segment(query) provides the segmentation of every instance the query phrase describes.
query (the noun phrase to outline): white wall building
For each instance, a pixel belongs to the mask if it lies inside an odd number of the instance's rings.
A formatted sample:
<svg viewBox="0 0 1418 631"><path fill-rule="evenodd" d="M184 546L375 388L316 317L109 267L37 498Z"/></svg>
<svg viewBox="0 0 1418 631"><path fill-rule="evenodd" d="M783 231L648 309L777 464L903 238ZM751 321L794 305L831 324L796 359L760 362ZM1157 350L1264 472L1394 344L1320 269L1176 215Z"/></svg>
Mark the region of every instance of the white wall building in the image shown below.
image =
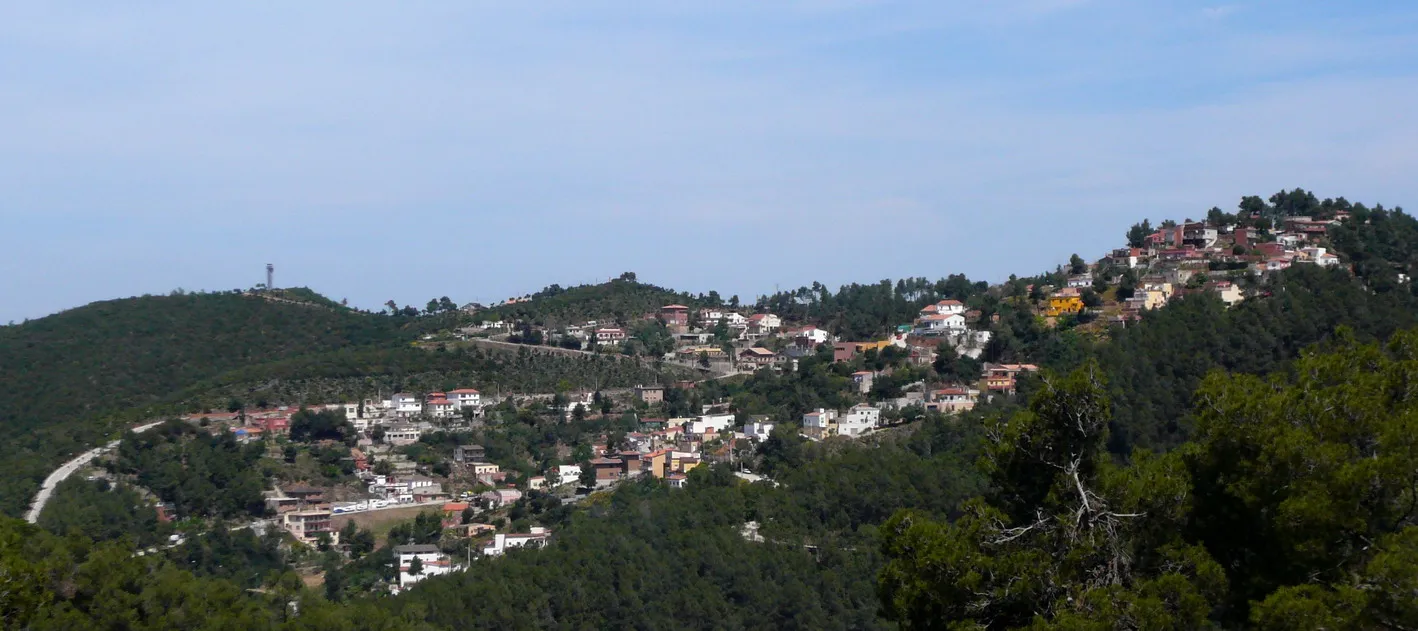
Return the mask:
<svg viewBox="0 0 1418 631"><path fill-rule="evenodd" d="M542 547L550 537L550 533L545 527L532 527L529 534L496 534L489 546L483 548L482 553L486 556L499 556L505 553L507 549L529 547Z"/></svg>
<svg viewBox="0 0 1418 631"><path fill-rule="evenodd" d="M344 403L328 404L324 406L328 411L342 412L347 420L353 421L359 417L359 402L353 403Z"/></svg>
<svg viewBox="0 0 1418 631"><path fill-rule="evenodd" d="M838 421L837 428L837 434L847 436L857 436L876 428L880 425L881 410L865 404L858 404L850 409L847 414Z"/></svg>
<svg viewBox="0 0 1418 631"><path fill-rule="evenodd" d="M425 413L434 418L450 418L457 415L457 409L454 403L445 398L432 398L425 402Z"/></svg>
<svg viewBox="0 0 1418 631"><path fill-rule="evenodd" d="M809 325L791 332L791 336L795 339L804 339L813 347L822 344L827 343L831 341L831 336L827 331L814 326Z"/></svg>
<svg viewBox="0 0 1418 631"><path fill-rule="evenodd" d="M775 424L771 422L752 422L744 425L744 434L749 438L760 443L770 436Z"/></svg>
<svg viewBox="0 0 1418 631"><path fill-rule="evenodd" d="M598 342L607 343L619 342L625 340L627 336L625 330L618 328L598 328L595 332L595 336Z"/></svg>
<svg viewBox="0 0 1418 631"><path fill-rule="evenodd" d="M966 329L966 322L963 315L956 313L950 314L929 314L921 316L917 322L917 330L934 333L943 333L949 331L957 331Z"/></svg>
<svg viewBox="0 0 1418 631"><path fill-rule="evenodd" d="M804 414L802 421L802 425L804 429L811 429L825 431L832 425L836 418L836 411L819 408L815 411Z"/></svg>
<svg viewBox="0 0 1418 631"><path fill-rule="evenodd" d="M577 483L581 474L581 467L578 465L560 465L555 472L556 479L551 482L557 486Z"/></svg>
<svg viewBox="0 0 1418 631"><path fill-rule="evenodd" d="M456 407L460 408L471 407L477 407L482 405L482 400L480 392L474 389L458 389L447 392L447 398L454 403Z"/></svg>
<svg viewBox="0 0 1418 631"><path fill-rule="evenodd" d="M583 407L585 412L590 413L594 408L594 392L582 392L580 393L571 393L567 395L567 403L564 410L567 414L573 413L577 406Z"/></svg>
<svg viewBox="0 0 1418 631"><path fill-rule="evenodd" d="M690 422L690 433L698 435L706 433L711 427L714 432L722 432L733 424L735 420L735 415L731 414L712 414L700 416L697 420Z"/></svg>
<svg viewBox="0 0 1418 631"><path fill-rule="evenodd" d="M424 544L396 546L394 550L399 559L399 588L406 588L428 577L447 574L453 570L449 558L433 545ZM422 569L417 575L410 572L412 564L416 557L422 565Z"/></svg>
<svg viewBox="0 0 1418 631"><path fill-rule="evenodd" d="M966 309L964 304L957 300L951 299L946 299L925 307L921 311L921 315L943 315L964 314Z"/></svg>
<svg viewBox="0 0 1418 631"><path fill-rule="evenodd" d="M405 417L414 416L419 414L423 411L422 404L418 398L411 394L403 393L397 393L392 396L388 406L397 415Z"/></svg>
<svg viewBox="0 0 1418 631"><path fill-rule="evenodd" d="M780 317L774 314L756 314L748 318L748 324L756 327L761 331L772 331L782 326L782 322Z"/></svg>
<svg viewBox="0 0 1418 631"><path fill-rule="evenodd" d="M415 425L403 424L389 426L385 431L384 441L394 445L406 445L418 442L422 434L422 430Z"/></svg>

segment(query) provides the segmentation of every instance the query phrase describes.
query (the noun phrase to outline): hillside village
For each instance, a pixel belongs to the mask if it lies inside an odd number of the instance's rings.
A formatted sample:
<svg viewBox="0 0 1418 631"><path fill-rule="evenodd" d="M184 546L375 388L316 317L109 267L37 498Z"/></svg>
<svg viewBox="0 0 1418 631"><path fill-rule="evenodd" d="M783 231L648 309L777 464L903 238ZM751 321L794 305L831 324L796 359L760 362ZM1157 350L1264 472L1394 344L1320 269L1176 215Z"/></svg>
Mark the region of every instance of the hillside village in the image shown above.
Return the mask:
<svg viewBox="0 0 1418 631"><path fill-rule="evenodd" d="M1123 244L1091 262L1076 256L1055 270L992 285L955 275L775 292L749 303L640 284L631 273L603 284L548 288L530 298L487 307L436 300L423 312L391 305L389 314L358 312L309 291L258 290L143 299L121 304L114 338L157 313L193 310L195 323L228 317L231 330L252 332L211 353L201 327L159 330L163 339L188 339L185 371L255 347L270 359L294 344L296 360L230 374L213 368L196 387L155 384L143 391L172 393L162 403L113 420L130 432L71 457L47 478L25 518L48 532L132 538L136 557L237 579L246 589L320 590L331 604L365 597L398 602L470 586L572 581L560 593L579 594L607 573L655 567L655 584L673 586L686 556L714 562L727 552L743 567L771 557L779 567L828 567L870 600L880 539L904 508L947 521L993 483L977 469L987 449L1024 445L998 430L1042 417L1038 402L1090 391L1099 456L1122 462L1136 453L1184 454L1201 393L1274 376L1346 326L1368 340L1391 339L1393 328L1418 326L1411 285L1418 229L1407 215L1346 211L1327 202L1302 215L1268 207L1264 218L1209 213L1206 220L1133 225ZM529 567L541 567L536 581L512 578ZM592 577L565 576L568 565L591 569ZM800 590L783 590L783 603L798 603ZM110 353L91 363L111 365L124 354Z"/></svg>
<svg viewBox="0 0 1418 631"><path fill-rule="evenodd" d="M525 321L484 320L424 339L424 346L489 343L553 347L565 353L650 353L646 360L698 370L702 378L616 390L489 394L470 387L310 405L189 414L184 420L245 444L265 444L289 463L300 463L293 426L315 422L345 424L346 430L308 446L310 456L324 463L323 477L290 472L264 498L270 522L311 547L337 547L353 516L410 507L439 512L444 542L460 540L467 555L497 556L510 548L542 546L555 533L527 518L528 501L557 507L632 478L658 478L673 488L690 484L690 472L705 463L734 462L741 478L761 479L749 469L755 447L788 430L809 441L861 439L926 414L953 415L999 397L1012 397L1038 366L1024 361L986 361L999 314L986 315L978 295L936 300L876 339L840 339L819 322L791 321L774 313L727 306L668 304L634 318L547 326ZM1104 336L1109 326L1127 326L1180 296L1209 291L1229 306L1253 296L1265 276L1295 265L1337 266L1326 244L1326 230L1345 215L1338 212L1329 218L1289 217L1273 232L1224 221L1168 222L1154 230L1144 222L1129 232L1130 243L1089 264L1075 255L1069 266L1025 284L1014 282L989 288L989 295L1026 308L1047 327L1070 327ZM732 397L703 400L695 391L720 379L763 372L792 373L805 362L825 363L848 384L842 408L816 408L794 419L745 414ZM465 440L522 413L550 417L570 426L596 422L613 428L584 436L590 445L557 442L545 468ZM446 544L398 546L402 569L394 591L459 566ZM170 504L162 504L160 517L180 520Z"/></svg>

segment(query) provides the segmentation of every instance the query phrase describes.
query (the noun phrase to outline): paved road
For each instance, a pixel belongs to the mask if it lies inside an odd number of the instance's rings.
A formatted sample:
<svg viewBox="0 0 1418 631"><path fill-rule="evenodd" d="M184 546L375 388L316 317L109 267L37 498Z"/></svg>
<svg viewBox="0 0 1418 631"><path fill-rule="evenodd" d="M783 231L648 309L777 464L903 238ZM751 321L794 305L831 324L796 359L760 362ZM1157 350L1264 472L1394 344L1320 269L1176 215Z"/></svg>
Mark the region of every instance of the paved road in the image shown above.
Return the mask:
<svg viewBox="0 0 1418 631"><path fill-rule="evenodd" d="M62 465L48 476L33 501L30 509L25 518L30 523L37 523L38 518L58 484L86 465L98 456L117 447L120 441L116 440L105 445L83 453ZM163 422L159 421L139 426L132 429L135 433L141 433L159 425Z"/></svg>

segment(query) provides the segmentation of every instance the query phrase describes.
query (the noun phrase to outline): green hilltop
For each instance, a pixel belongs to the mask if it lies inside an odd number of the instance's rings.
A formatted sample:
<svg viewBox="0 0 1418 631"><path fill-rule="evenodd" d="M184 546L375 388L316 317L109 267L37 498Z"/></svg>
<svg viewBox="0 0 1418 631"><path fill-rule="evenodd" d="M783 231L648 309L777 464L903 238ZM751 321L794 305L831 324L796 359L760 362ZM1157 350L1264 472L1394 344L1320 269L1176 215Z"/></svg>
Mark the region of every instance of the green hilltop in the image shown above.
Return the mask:
<svg viewBox="0 0 1418 631"><path fill-rule="evenodd" d="M425 333L455 327L461 314L447 313L414 318L357 312L304 288L269 292L180 293L102 301L17 325L0 328L0 424L11 430L12 439L0 445L0 460L10 464L12 474L0 482L0 514L20 515L43 478L61 462L104 441L121 428L155 416L223 407L234 397L252 405L317 403L402 387L435 389L477 384L550 390L557 384L623 386L653 379L656 373L632 360L609 357L572 358L471 349L437 352L412 347Z"/></svg>

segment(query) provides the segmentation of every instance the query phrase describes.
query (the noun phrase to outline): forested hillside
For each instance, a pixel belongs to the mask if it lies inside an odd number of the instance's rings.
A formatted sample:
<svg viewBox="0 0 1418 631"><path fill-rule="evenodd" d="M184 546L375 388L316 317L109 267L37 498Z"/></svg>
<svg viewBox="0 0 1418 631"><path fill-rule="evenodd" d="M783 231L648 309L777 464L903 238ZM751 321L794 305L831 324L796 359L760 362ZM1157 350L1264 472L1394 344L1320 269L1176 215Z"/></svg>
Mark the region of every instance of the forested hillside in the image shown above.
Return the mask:
<svg viewBox="0 0 1418 631"><path fill-rule="evenodd" d="M62 459L97 443L117 426L105 419L127 420L143 416L144 409L164 403L171 395L195 383L238 368L335 349L388 346L410 339L398 319L360 314L351 311L274 302L237 293L202 293L134 298L100 302L0 330L0 425L9 430L11 439L0 445L0 458L10 466L10 473L0 484L0 508L7 514L19 514L43 476Z"/></svg>
<svg viewBox="0 0 1418 631"><path fill-rule="evenodd" d="M563 388L613 388L654 381L660 373L635 361L609 357L570 358L509 352L420 350L409 346L423 332L452 326L453 313L415 318L358 313L305 290L281 293L276 300L233 292L152 296L100 302L15 326L0 327L0 425L11 430L11 439L0 445L0 461L7 463L11 474L0 480L0 514L19 515L42 480L59 462L102 441L119 427L156 414L219 408L235 397L248 405L316 403L401 389L444 389L467 386L543 391Z"/></svg>
<svg viewBox="0 0 1418 631"><path fill-rule="evenodd" d="M1054 362L1054 368L1070 369L1082 355L1096 357L1108 379L1110 394L1117 404L1110 446L1115 453L1124 454L1136 446L1158 449L1169 449L1189 437L1188 418L1193 393L1208 373L1215 370L1261 375L1285 369L1305 348L1329 339L1338 327L1347 326L1363 341L1383 340L1399 330L1418 325L1418 300L1406 285L1395 291L1372 291L1353 280L1346 270L1299 266L1279 274L1265 288L1270 297L1249 300L1228 310L1214 296L1203 294L1183 297L1149 315L1140 324L1117 332L1110 342L1085 346L1078 355Z"/></svg>
<svg viewBox="0 0 1418 631"><path fill-rule="evenodd" d="M579 323L592 320L628 323L646 314L657 313L661 307L670 304L681 304L692 307L730 304L737 306L737 300L723 301L715 291L706 296L697 296L639 282L633 273L626 273L619 278L600 284L575 286L569 288L553 285L531 295L525 301L497 306L479 314L478 317L527 322L550 327Z"/></svg>
<svg viewBox="0 0 1418 631"><path fill-rule="evenodd" d="M682 492L648 480L625 486L563 517L551 546L476 562L471 571L430 579L400 598L354 598L335 588L326 601L276 565L261 580L263 591L245 594L226 577L244 555L271 561L265 542L221 536L169 556L135 557L122 542L87 546L80 537L54 538L12 521L0 522L0 566L16 587L0 594L6 622L21 628L111 627L400 629L641 627L648 628L942 628L953 622L974 622L969 628L1408 628L1417 620L1418 552L1412 376L1418 367L1418 332L1405 332L1383 345L1361 345L1342 334L1327 351L1302 358L1293 377L1272 380L1216 373L1203 384L1195 439L1172 452L1119 464L1104 452L1112 402L1096 364L1068 376L1050 375L1027 409L963 419L971 425L936 419L897 441L877 445L803 444L791 434L776 434L763 455L778 459L777 483L744 484L726 467L696 470ZM761 540L750 540L741 530L758 521ZM285 605L298 598L299 616ZM342 585L344 569L328 579Z"/></svg>
<svg viewBox="0 0 1418 631"><path fill-rule="evenodd" d="M1307 353L1289 378L1214 373L1200 386L1194 440L1164 455L1142 455L1120 466L1104 450L1113 406L1099 368L1092 362L1067 377L1049 376L1027 411L987 425L990 442L980 465L988 475L990 492L966 504L963 516L949 523L906 510L884 524L882 549L889 560L880 580L887 615L907 628L939 628L946 619L965 628L1121 628L1406 629L1418 621L1418 431L1413 375L1418 368L1418 332L1408 331L1383 344L1359 345L1342 332L1328 353Z"/></svg>

